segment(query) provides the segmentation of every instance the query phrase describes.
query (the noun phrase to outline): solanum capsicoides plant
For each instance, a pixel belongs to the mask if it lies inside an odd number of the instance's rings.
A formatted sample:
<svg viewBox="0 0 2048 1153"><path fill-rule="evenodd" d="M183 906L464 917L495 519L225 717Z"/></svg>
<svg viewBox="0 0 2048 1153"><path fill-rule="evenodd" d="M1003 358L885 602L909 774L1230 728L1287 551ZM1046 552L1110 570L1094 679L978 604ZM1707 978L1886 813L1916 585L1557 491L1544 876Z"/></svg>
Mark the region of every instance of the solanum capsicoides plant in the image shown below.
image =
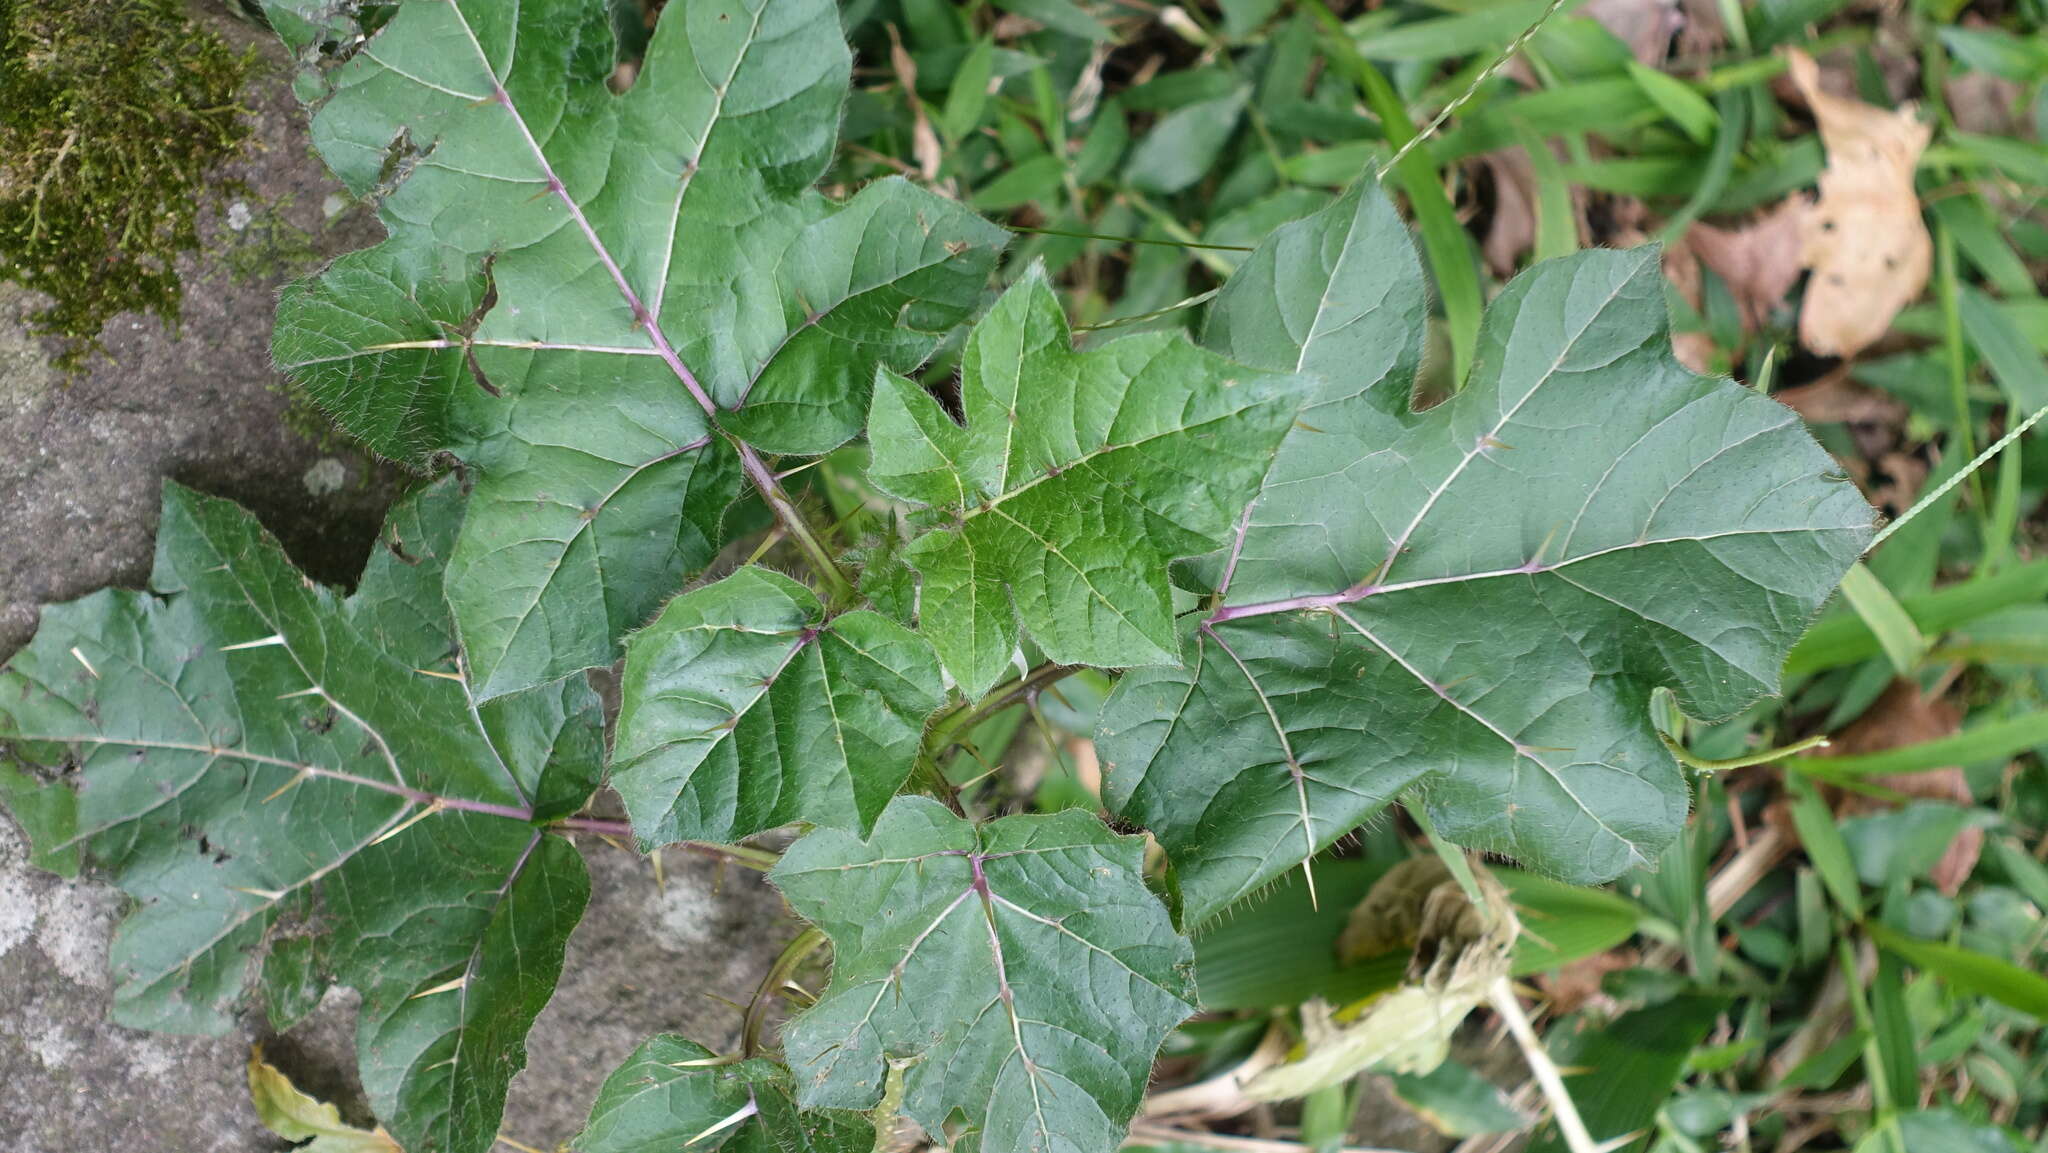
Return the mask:
<svg viewBox="0 0 2048 1153"><path fill-rule="evenodd" d="M1659 687L1700 718L1726 717L1774 688L1781 659L1867 540L1871 513L1786 409L1731 382L1694 377L1671 359L1655 254L1595 251L1538 266L1495 300L1462 391L1426 412L1411 402L1427 316L1424 281L1404 225L1370 183L1266 239L1211 305L1199 340L1155 332L1076 345L1053 283L1028 266L988 293L1005 234L949 199L896 179L832 200L811 188L830 155L851 66L833 6L823 0L672 0L626 93L606 87L618 55L602 0L416 0L392 6L273 0L270 19L299 57L317 148L351 190L374 201L390 235L286 292L275 331L278 362L354 436L420 470L461 466L400 504L353 595L310 584L239 509L170 487L151 587L51 607L36 640L0 673L5 796L49 866L106 870L136 901L114 944L118 1020L147 1027L219 1033L253 992L284 1025L337 982L364 992L359 1058L372 1106L408 1151L486 1149L588 889L574 838L607 763L639 843L736 842L787 825L805 832L768 876L831 946L831 983L776 1039L751 1030L729 1062L690 1039L654 1037L608 1081L577 1147L595 1152L752 1142L787 1148L868 1149L873 1106L994 1153L1116 1147L1164 1035L1199 1006L1186 934L1407 794L1445 837L1587 884L1654 856L1685 820L1687 783L1648 719ZM1148 875L1140 841L1080 812L989 818L933 770L977 718L1075 665L1122 672L1101 716L1105 807L1165 848L1164 874ZM898 536L853 550L809 514L789 470L865 435L868 499L893 507ZM790 572L750 564L701 583L716 553L749 531L789 542ZM613 747L583 673L624 661ZM958 382L920 382L922 362L963 324Z"/></svg>

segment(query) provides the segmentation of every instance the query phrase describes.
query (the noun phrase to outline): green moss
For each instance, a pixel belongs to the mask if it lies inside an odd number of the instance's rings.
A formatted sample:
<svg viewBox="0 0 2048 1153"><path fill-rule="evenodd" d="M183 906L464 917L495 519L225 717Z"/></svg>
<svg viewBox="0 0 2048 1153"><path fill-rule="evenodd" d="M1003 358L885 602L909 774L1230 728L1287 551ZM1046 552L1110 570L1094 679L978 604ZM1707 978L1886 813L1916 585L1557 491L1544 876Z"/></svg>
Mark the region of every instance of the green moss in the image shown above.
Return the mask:
<svg viewBox="0 0 2048 1153"><path fill-rule="evenodd" d="M95 349L104 322L122 311L148 311L175 322L181 298L176 257L198 247L197 206L207 173L233 155L248 134L238 94L256 59L253 51L239 54L187 19L180 0L0 0L0 275L48 295L52 302L33 318L39 329L65 341L58 367L73 369Z"/></svg>

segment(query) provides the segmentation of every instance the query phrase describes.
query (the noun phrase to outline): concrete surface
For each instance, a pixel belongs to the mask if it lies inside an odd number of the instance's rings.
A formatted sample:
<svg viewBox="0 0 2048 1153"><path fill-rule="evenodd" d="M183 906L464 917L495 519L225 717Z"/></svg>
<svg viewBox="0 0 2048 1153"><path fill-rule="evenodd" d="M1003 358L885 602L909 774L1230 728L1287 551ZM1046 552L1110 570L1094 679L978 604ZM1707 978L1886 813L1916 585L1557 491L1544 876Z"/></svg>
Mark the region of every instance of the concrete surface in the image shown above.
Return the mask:
<svg viewBox="0 0 2048 1153"><path fill-rule="evenodd" d="M35 303L13 288L0 288L0 659L32 635L39 603L73 598L110 584L140 585L149 567L161 480L168 477L251 506L314 577L343 584L355 576L398 479L345 448L293 432L316 425L288 402L266 356L273 300L281 281L378 235L374 220L343 204L305 143L304 116L285 89L283 55L256 29L208 16L235 44L263 43L268 66L248 90L255 140L209 212L206 250L187 264L185 314L175 332L150 317L119 317L106 332L107 353L69 382L47 368L47 352L20 322ZM285 1147L260 1128L248 1103L243 1065L253 1040L296 1081L363 1119L352 1066L353 996L336 995L292 1037L270 1038L254 1013L240 1033L219 1040L146 1034L107 1024L106 942L123 904L118 892L90 880L72 884L29 869L20 832L0 816L0 1149L10 1153L241 1153ZM736 1037L739 1014L714 998L743 1001L789 933L778 899L756 874L733 868L719 885L714 865L679 851L666 857L666 888L657 888L647 861L589 841L594 891L590 910L570 946L565 980L531 1036L529 1069L512 1087L505 1134L547 1150L575 1133L602 1077L648 1033L675 1029L717 1047Z"/></svg>

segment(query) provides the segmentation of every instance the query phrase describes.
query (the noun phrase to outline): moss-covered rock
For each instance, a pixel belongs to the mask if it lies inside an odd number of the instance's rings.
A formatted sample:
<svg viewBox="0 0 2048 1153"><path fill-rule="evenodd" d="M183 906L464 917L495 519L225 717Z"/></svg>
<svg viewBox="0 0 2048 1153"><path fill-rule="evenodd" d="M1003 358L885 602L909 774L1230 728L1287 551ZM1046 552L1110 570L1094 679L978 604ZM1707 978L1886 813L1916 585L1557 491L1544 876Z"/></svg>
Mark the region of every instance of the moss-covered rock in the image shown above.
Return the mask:
<svg viewBox="0 0 2048 1153"><path fill-rule="evenodd" d="M40 329L65 341L59 367L72 368L93 350L105 321L120 311L145 310L175 321L181 299L176 257L198 246L198 199L206 175L238 150L247 133L238 93L257 58L230 50L217 36L190 23L180 0L0 0L0 275L48 295L50 303L34 317Z"/></svg>

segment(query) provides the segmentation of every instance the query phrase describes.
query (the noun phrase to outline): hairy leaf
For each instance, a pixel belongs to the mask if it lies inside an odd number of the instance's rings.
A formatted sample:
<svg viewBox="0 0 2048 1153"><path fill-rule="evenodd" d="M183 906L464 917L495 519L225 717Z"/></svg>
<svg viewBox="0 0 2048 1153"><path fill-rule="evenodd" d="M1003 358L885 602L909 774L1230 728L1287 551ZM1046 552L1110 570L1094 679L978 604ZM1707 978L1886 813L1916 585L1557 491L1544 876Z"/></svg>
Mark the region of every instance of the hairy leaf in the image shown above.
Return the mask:
<svg viewBox="0 0 2048 1153"><path fill-rule="evenodd" d="M1688 806L1683 778L1649 725L1649 692L1667 685L1690 714L1720 719L1776 688L1782 658L1868 539L1873 514L1786 408L1728 381L1696 377L1672 360L1656 251L1589 252L1541 265L1509 284L1487 312L1473 374L1460 394L1423 413L1409 403L1423 336L1419 269L1379 190L1365 187L1269 238L1224 289L1209 325L1211 342L1262 369L1323 371L1229 549L1189 568L1218 605L1190 621L1192 656L1185 669L1144 669L1125 676L1101 714L1106 803L1155 832L1175 867L1187 923L1196 923L1342 837L1407 787L1421 783L1438 830L1465 845L1504 853L1566 880L1600 883L1649 858L1678 832Z"/></svg>
<svg viewBox="0 0 2048 1153"><path fill-rule="evenodd" d="M137 903L112 942L116 1022L142 1028L222 1034L261 962L266 992L302 1003L317 996L323 971L363 992L359 1056L371 1103L406 1150L482 1150L493 1141L507 1083L524 1063L523 1035L555 984L566 940L584 905L589 885L575 848L535 826L538 805L574 809L594 787L600 738L597 696L577 680L477 706L456 668L452 629L435 590L460 517L460 492L450 479L401 504L351 598L305 580L245 511L170 484L166 487L151 594L111 590L46 610L36 639L0 672L0 742L42 784L32 802L9 805L38 843L80 845Z"/></svg>
<svg viewBox="0 0 2048 1153"><path fill-rule="evenodd" d="M902 1070L905 1114L935 1135L956 1109L978 1133L983 1153L1114 1149L1142 1098L1154 1056L1168 1031L1193 1012L1192 947L1172 929L1166 910L1143 883L1143 841L1113 834L1091 815L1011 816L976 828L927 798L901 798L889 806L866 843L837 829L816 831L794 845L770 875L794 907L830 935L835 953L832 979L816 1005L786 1028L784 1040L800 1104L864 1110L879 1099L892 1063Z"/></svg>
<svg viewBox="0 0 2048 1153"><path fill-rule="evenodd" d="M792 1099L788 1071L768 1060L723 1061L702 1046L670 1033L645 1040L604 1082L584 1128L569 1146L577 1153L673 1153L676 1149L711 1150L727 1147L746 1153L867 1153L876 1146L873 1128L863 1117L819 1111L799 1114Z"/></svg>
<svg viewBox="0 0 2048 1153"><path fill-rule="evenodd" d="M741 472L728 433L768 452L822 452L857 433L876 368L913 369L974 306L1005 234L951 201L897 179L877 182L841 204L810 190L830 157L851 65L834 6L825 0L680 0L667 6L633 87L617 97L606 86L617 60L608 5L582 0L475 0L408 4L346 53L332 3L271 0L277 24L308 65L299 89L315 107L314 144L354 194L376 198L389 238L286 290L275 336L275 357L349 430L383 454L418 463L446 450L478 467L474 500L448 573L448 591L481 700L614 660L617 640L714 555Z"/></svg>
<svg viewBox="0 0 2048 1153"><path fill-rule="evenodd" d="M1076 352L1068 325L1042 270L1035 267L975 325L967 341L961 383L964 429L919 385L885 372L875 392L869 432L873 447L870 478L881 490L932 509L938 526L913 541L905 557L920 576L919 624L969 698L985 692L1011 664L1021 623L1049 659L1111 667L1179 663L1165 570L1169 559L1209 551L1222 541L1265 472L1293 410L1284 376L1251 370L1196 348L1176 334L1146 332Z"/></svg>
<svg viewBox="0 0 2048 1153"><path fill-rule="evenodd" d="M654 623L628 640L613 777L644 847L684 840L731 841L795 821L867 831L910 773L927 718L944 699L938 664L923 638L874 611L860 610L831 617L810 589L768 570L748 566L725 579L672 600Z"/></svg>

